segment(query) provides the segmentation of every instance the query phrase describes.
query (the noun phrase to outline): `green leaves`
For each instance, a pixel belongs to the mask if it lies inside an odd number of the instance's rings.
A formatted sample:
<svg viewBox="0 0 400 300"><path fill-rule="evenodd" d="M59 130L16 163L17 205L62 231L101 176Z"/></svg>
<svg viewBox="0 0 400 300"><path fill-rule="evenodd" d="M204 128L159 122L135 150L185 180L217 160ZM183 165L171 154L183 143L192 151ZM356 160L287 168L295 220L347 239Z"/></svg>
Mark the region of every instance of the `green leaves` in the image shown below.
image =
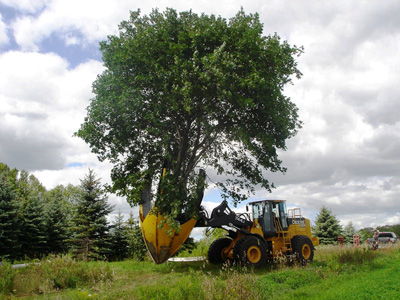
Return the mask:
<svg viewBox="0 0 400 300"><path fill-rule="evenodd" d="M295 58L303 50L280 40L278 35L262 36L263 27L257 14L246 15L242 9L230 21L213 15L198 15L190 11L178 13L171 8L162 13L155 9L149 16L140 16L140 11L132 12L130 20L120 23L120 36L112 36L100 44L106 69L93 84L94 97L91 101L85 121L76 135L84 139L101 160L109 159L114 165L112 173L113 191L127 196L131 204L139 204L141 191L146 185L140 179L144 173L155 183L159 182L162 167L166 160L169 166L169 182L178 192L171 190L164 195L165 205L161 204L160 210L172 214L172 207L183 207L190 202L195 188L193 170L199 163L216 169L232 179L219 183L228 196L235 202L243 200L242 190L253 190L256 184L270 190L271 186L262 174L263 168L275 171L284 171L277 156L277 149L285 150L285 140L295 135L302 122L298 121L297 108L283 93L283 88L294 76L301 77Z"/></svg>

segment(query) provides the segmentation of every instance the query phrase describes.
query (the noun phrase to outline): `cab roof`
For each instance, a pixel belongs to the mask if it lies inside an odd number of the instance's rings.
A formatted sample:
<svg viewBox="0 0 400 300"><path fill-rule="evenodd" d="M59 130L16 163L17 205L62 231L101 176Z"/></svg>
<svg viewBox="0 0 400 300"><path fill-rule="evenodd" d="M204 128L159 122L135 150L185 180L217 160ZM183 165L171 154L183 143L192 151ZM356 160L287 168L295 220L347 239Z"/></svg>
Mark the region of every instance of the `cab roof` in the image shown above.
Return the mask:
<svg viewBox="0 0 400 300"><path fill-rule="evenodd" d="M247 203L250 205L253 205L258 203L269 202L286 202L286 200L281 200L275 199L277 200L260 200Z"/></svg>

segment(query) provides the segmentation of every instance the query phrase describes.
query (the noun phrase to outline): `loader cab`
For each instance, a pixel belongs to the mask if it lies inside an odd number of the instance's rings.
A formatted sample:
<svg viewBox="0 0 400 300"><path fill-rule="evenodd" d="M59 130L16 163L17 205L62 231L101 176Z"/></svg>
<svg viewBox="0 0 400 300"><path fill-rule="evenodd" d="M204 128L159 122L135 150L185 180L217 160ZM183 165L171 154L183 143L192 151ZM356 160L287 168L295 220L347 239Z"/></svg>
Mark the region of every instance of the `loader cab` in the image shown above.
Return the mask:
<svg viewBox="0 0 400 300"><path fill-rule="evenodd" d="M277 232L284 231L288 231L288 219L287 215L286 202L283 200L263 200L249 203L252 209L253 220L257 219L262 228L265 237L275 236Z"/></svg>

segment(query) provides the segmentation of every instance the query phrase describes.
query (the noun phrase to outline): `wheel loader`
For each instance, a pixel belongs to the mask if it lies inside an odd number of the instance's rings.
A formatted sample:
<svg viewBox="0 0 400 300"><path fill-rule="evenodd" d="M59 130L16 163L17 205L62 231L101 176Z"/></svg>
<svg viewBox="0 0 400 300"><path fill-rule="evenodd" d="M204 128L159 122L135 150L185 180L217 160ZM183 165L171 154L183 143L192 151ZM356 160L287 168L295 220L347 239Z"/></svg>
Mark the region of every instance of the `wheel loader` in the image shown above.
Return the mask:
<svg viewBox="0 0 400 300"><path fill-rule="evenodd" d="M158 213L156 205L151 208L150 191L143 193L142 200L139 211L142 233L150 255L156 263L162 263L175 254L189 236L194 227L201 227L222 228L228 232L227 237L215 240L210 246L208 253L209 262L215 264L231 261L239 264L260 267L267 262L279 257L289 257L305 263L313 260L315 246L319 245L319 239L312 236L311 231L310 221L302 216L299 208L287 210L285 200L266 200L251 202L246 207L246 213L235 213L230 209L226 200L214 208L210 216L205 209L201 206L204 190L199 190L197 202L198 212L197 217L176 220L179 224L180 231L175 230L171 231L162 214ZM201 170L199 176L205 179L205 172Z"/></svg>

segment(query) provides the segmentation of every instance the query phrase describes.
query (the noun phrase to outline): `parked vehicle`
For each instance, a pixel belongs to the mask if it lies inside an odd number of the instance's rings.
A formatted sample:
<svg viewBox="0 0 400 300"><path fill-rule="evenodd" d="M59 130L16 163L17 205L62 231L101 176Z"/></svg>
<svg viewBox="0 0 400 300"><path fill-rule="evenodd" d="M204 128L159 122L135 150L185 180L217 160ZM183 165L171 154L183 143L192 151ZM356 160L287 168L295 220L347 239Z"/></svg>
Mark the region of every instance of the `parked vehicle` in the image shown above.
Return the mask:
<svg viewBox="0 0 400 300"><path fill-rule="evenodd" d="M398 239L395 233L393 232L379 232L378 237L378 244L385 244L396 243ZM370 238L368 239L367 240L367 244L372 246L375 245L375 242L374 238Z"/></svg>

